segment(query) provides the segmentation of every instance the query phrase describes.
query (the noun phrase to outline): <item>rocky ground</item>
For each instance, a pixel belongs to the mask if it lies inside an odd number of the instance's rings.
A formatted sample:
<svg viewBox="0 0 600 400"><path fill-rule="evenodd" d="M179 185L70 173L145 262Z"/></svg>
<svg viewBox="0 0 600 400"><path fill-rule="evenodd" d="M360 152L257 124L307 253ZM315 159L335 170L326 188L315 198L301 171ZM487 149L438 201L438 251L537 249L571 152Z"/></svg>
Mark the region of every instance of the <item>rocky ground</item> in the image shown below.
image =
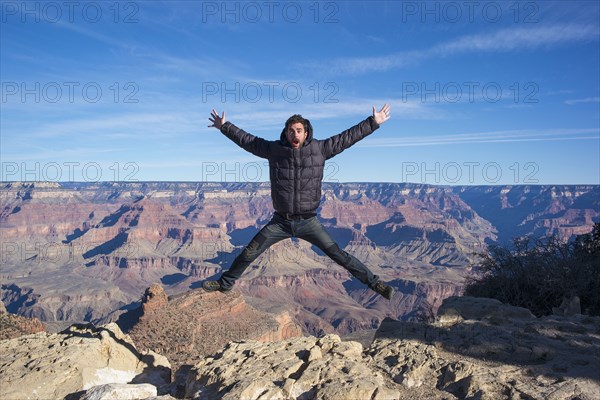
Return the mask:
<svg viewBox="0 0 600 400"><path fill-rule="evenodd" d="M202 399L222 398L227 399L243 398L252 399L283 398L306 399L573 399L596 399L600 390L600 319L581 316L536 318L526 309L504 305L496 300L454 297L444 302L435 323L427 324L386 320L377 331L371 344L366 349L358 342L342 341L335 334L319 338L299 338L267 344L248 341L230 344L221 353L198 364L188 377L187 396Z"/></svg>
<svg viewBox="0 0 600 400"><path fill-rule="evenodd" d="M249 340L232 341L210 356L203 357L181 378L185 382L168 382L171 375L168 361L156 353L141 354L130 339L113 324L102 328L75 326L60 334L38 333L0 342L0 394L3 399L48 398L85 399L169 399L178 398L213 399L389 399L566 399L573 400L598 399L600 385L600 318L577 315L536 318L526 309L505 305L495 300L464 297L452 297L443 302L434 323L403 322L386 319L376 331L360 336L361 342L341 340L337 335L298 337L268 342Z"/></svg>

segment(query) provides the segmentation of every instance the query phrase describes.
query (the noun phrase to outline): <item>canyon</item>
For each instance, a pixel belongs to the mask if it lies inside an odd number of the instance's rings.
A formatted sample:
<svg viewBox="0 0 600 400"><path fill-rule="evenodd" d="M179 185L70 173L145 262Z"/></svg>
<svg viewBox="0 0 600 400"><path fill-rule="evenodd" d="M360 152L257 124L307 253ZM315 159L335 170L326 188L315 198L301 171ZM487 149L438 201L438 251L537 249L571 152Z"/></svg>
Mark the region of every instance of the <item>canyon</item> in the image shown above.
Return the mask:
<svg viewBox="0 0 600 400"><path fill-rule="evenodd" d="M294 327L312 335L335 334L344 335L359 331L376 329L386 317L410 322L430 318L445 298L461 293L465 278L477 273L477 255L491 244L508 244L513 237L528 235L541 239L553 234L565 240L590 231L594 223L600 221L600 186L594 185L440 186L392 183L324 183L322 203L318 211L321 221L341 247L358 258L397 290L390 302L371 291L307 242L291 239L275 244L251 265L230 295L256 312L255 319L286 316ZM167 182L100 182L94 183L4 182L0 191L0 277L2 302L10 313L38 319L56 332L74 322L110 323L141 308L145 291L153 284L160 283L168 297L177 297L200 288L202 280L217 277L272 215L269 183Z"/></svg>

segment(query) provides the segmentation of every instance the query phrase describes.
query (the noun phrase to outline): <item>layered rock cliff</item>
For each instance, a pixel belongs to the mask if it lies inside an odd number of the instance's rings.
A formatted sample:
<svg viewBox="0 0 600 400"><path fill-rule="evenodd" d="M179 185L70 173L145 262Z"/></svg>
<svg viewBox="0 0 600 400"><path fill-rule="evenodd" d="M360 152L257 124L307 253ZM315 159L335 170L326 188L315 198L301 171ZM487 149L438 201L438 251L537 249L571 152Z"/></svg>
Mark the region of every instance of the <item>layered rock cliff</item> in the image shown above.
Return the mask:
<svg viewBox="0 0 600 400"><path fill-rule="evenodd" d="M216 276L229 266L241 249L270 218L272 210L268 183L193 183L141 182L71 183L4 183L0 193L1 269L2 299L10 312L48 322L67 321L110 322L137 305L139 294L153 282L161 282L170 296L198 287L200 280ZM307 243L288 240L274 246L254 263L239 282L239 289L244 295L280 304L312 334L335 332L343 334L356 330L376 327L383 318L413 319L434 311L444 297L459 293L477 253L484 250L487 243L507 240L515 235L530 234L538 237L556 232L566 239L574 234L587 232L600 217L600 186L503 186L449 187L412 184L369 183L326 184L319 214L323 223L340 246L360 259L384 280L391 281L399 293L399 301L385 302L354 280L344 270ZM265 311L269 306L257 301Z"/></svg>

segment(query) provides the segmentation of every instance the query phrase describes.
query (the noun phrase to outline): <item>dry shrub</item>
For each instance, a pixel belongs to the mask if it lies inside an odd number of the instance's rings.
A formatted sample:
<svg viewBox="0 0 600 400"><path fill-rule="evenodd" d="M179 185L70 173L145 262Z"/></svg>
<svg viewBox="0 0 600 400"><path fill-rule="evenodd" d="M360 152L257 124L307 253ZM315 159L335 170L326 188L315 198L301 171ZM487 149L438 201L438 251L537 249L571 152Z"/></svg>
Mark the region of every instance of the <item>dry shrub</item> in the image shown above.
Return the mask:
<svg viewBox="0 0 600 400"><path fill-rule="evenodd" d="M564 298L576 296L580 297L582 313L590 315L600 316L600 223L596 223L591 233L578 236L573 241L563 242L554 236L546 239L517 238L513 240L512 247L490 246L487 253L480 254L479 275L468 280L464 294L470 296L495 298L509 304L527 308L538 316L552 314L552 307L558 307Z"/></svg>

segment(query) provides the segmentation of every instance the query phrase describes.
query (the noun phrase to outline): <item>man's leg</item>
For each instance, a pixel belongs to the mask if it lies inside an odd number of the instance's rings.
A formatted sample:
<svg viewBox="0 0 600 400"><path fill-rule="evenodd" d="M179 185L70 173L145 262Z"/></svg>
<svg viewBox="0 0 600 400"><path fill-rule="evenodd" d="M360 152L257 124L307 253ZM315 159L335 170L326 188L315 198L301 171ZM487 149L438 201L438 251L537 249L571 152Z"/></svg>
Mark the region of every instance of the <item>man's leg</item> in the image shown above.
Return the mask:
<svg viewBox="0 0 600 400"><path fill-rule="evenodd" d="M299 227L296 236L309 242L315 245L319 248L327 255L337 263L346 269L361 282L370 286L374 284L379 280L378 276L374 275L360 260L341 249L338 245L331 237L316 216L305 221L307 223Z"/></svg>
<svg viewBox="0 0 600 400"><path fill-rule="evenodd" d="M360 260L339 248L338 244L333 240L316 216L303 222L305 223L297 225L297 229L296 236L310 242L318 247L337 263L342 266L363 283L367 285L373 290L387 299L390 300L395 290L390 286L379 280L378 276L373 274Z"/></svg>
<svg viewBox="0 0 600 400"><path fill-rule="evenodd" d="M228 270L224 272L218 280L218 285L217 290L226 291L230 290L237 279L239 279L248 266L261 254L272 245L284 239L291 237L291 233L288 228L276 214L254 237L244 249L236 258ZM203 284L204 289L216 289L207 287Z"/></svg>

